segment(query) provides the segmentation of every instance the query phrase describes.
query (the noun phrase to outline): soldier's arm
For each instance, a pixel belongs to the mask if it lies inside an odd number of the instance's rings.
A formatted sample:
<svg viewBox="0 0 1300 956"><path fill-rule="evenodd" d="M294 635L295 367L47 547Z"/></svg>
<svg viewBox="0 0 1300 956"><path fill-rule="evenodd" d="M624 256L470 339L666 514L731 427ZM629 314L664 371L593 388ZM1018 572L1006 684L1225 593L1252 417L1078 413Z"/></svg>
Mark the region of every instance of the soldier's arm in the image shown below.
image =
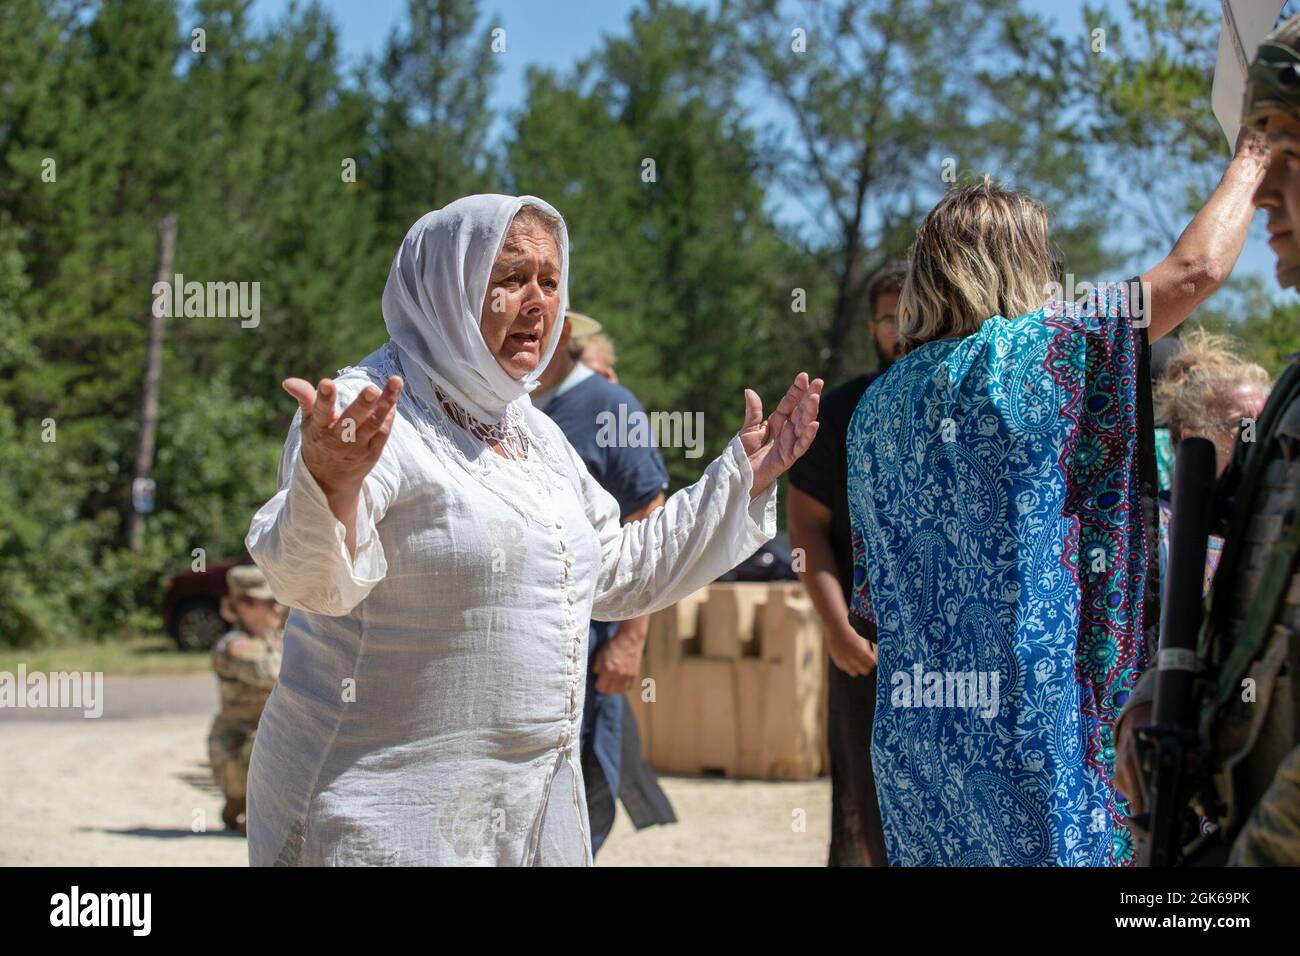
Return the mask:
<svg viewBox="0 0 1300 956"><path fill-rule="evenodd" d="M261 689L271 689L278 678L281 655L262 641L243 635L227 642L221 666L217 668L218 674Z"/></svg>
<svg viewBox="0 0 1300 956"><path fill-rule="evenodd" d="M217 641L212 650L212 667L217 676L223 678L234 678L235 675L229 653L229 649L232 642L240 639L245 636L242 631L233 630L227 632Z"/></svg>
<svg viewBox="0 0 1300 956"><path fill-rule="evenodd" d="M1157 671L1151 668L1142 676L1117 719L1115 729L1116 751L1115 776L1116 788L1129 800L1131 812L1136 816L1146 810L1146 783L1143 777L1134 740L1135 731L1150 723Z"/></svg>

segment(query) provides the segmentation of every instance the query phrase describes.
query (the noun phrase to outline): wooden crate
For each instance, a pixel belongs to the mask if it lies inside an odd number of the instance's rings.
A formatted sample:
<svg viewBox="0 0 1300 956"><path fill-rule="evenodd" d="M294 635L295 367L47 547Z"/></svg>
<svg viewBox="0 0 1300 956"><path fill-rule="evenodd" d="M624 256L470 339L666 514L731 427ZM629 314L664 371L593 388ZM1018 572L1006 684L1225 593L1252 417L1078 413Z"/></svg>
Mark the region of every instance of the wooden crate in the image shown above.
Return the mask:
<svg viewBox="0 0 1300 956"><path fill-rule="evenodd" d="M653 679L654 701L643 700L640 692L631 703L641 730L646 757L655 769L666 773L720 774L733 778L806 780L828 771L826 719L826 661L819 619L798 583L716 583L678 605L652 615L642 675Z"/></svg>
<svg viewBox="0 0 1300 956"><path fill-rule="evenodd" d="M683 657L697 655L699 650L699 609L706 597L706 589L702 589L670 607L651 615L643 660L640 686L633 695L632 706L642 738L642 748L648 762L654 767L674 761L674 691ZM647 679L654 683L646 687ZM653 700L644 699L652 694Z"/></svg>
<svg viewBox="0 0 1300 956"><path fill-rule="evenodd" d="M769 587L763 583L715 583L706 589L707 595L700 609L700 654L706 657L729 660L742 656L759 656L756 631L761 627L762 611L768 599Z"/></svg>
<svg viewBox="0 0 1300 956"><path fill-rule="evenodd" d="M763 659L768 669L764 713L764 778L809 779L824 772L823 743L826 734L824 716L825 682L824 651L820 621L810 600L799 586L779 585L772 588L765 608L761 638Z"/></svg>

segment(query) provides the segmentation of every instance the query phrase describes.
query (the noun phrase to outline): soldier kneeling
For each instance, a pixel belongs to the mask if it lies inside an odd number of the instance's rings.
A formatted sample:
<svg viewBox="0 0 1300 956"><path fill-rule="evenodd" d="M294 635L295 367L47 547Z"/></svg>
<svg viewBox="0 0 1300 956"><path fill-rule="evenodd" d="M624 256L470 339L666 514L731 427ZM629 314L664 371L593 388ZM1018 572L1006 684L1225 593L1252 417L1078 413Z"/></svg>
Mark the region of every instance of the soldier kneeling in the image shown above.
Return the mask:
<svg viewBox="0 0 1300 956"><path fill-rule="evenodd" d="M222 615L235 626L214 645L212 663L219 684L220 709L212 725L208 740L210 762L215 781L227 798L221 818L229 829L245 832L246 780L258 721L278 677L281 663L283 610L278 604L261 570L253 565L232 568L227 575L228 593L222 604Z"/></svg>

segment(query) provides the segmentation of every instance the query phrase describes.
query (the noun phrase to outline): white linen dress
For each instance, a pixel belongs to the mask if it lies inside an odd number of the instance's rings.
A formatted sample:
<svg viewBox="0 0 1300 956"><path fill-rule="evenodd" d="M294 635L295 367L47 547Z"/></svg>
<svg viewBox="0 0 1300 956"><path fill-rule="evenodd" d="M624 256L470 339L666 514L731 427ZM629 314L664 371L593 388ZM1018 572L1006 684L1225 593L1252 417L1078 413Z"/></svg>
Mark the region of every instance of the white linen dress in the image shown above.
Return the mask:
<svg viewBox="0 0 1300 956"><path fill-rule="evenodd" d="M698 480L642 521L622 526L616 501L594 481L559 429L529 402L520 403L530 448L526 461L503 459L456 425L433 397L428 378L400 366L400 354L391 343L336 378L340 410L366 385L400 373L408 380L388 444L364 485L354 560L321 490L301 460L296 417L280 465L280 492L254 516L246 544L280 600L294 607L288 619L280 679L262 715L248 776L248 845L252 865L590 865L591 857L580 753L589 618L620 620L671 605L747 557L776 531L776 485L751 502L752 472L737 436Z"/></svg>

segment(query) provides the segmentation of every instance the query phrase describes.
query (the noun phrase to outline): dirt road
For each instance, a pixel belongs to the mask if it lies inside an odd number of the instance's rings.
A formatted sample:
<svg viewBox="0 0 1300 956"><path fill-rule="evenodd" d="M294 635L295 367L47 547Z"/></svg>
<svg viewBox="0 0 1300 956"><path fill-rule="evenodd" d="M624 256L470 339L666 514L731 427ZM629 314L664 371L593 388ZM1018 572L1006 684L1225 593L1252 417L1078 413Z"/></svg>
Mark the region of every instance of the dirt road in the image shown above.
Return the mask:
<svg viewBox="0 0 1300 956"><path fill-rule="evenodd" d="M0 711L0 865L247 865L245 841L220 829L221 796L210 780L205 741L216 694L210 677L119 678L106 684L104 718L87 720L73 714L48 711ZM636 833L621 811L614 830L596 862L604 866L685 865L824 865L829 825L829 784L825 779L809 783L734 782L714 779L666 778L662 781L681 822Z"/></svg>

